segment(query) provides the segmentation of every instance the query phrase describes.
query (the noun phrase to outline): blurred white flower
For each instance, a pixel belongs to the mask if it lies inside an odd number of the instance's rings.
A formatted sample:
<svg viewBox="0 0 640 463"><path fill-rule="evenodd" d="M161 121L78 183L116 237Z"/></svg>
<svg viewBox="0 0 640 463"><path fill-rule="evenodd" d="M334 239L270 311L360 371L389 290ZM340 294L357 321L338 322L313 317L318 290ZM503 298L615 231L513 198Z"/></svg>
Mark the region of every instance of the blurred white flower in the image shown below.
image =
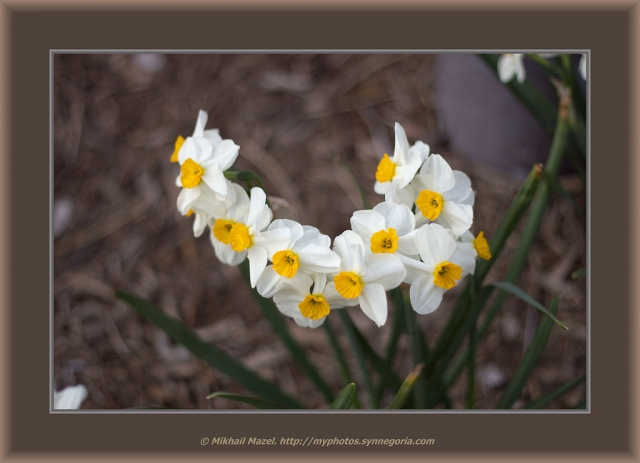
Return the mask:
<svg viewBox="0 0 640 463"><path fill-rule="evenodd" d="M586 54L582 54L579 64L579 71L583 79L586 81L587 77L587 56Z"/></svg>
<svg viewBox="0 0 640 463"><path fill-rule="evenodd" d="M82 385L78 385L76 386L68 387L59 392L54 392L54 401L53 408L59 410L79 409L82 403L86 398L88 394L87 389Z"/></svg>
<svg viewBox="0 0 640 463"><path fill-rule="evenodd" d="M229 265L236 266L243 262L247 255L247 251L236 252L232 249L230 236L232 228L236 223L246 221L249 212L250 202L249 197L245 190L239 185L230 183L229 193L223 202L217 200L206 203L208 207L206 214L210 215L209 224L211 229L210 238L211 243L215 251L216 257L222 262Z"/></svg>
<svg viewBox="0 0 640 463"><path fill-rule="evenodd" d="M519 84L525 81L525 69L523 61L524 55L522 54L502 54L498 60L497 67L500 81L503 83L509 83L515 76Z"/></svg>

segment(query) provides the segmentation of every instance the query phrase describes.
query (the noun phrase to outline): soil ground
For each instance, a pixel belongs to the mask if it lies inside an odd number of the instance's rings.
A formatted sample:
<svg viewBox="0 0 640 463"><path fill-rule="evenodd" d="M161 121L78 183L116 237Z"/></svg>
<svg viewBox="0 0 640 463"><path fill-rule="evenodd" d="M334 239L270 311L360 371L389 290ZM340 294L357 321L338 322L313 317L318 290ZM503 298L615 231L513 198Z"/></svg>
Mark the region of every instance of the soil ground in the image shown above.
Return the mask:
<svg viewBox="0 0 640 463"><path fill-rule="evenodd" d="M459 156L447 147L433 109L433 57L428 55L242 55L56 55L54 58L54 373L56 389L83 383L90 393L82 409L161 408L200 409L247 408L225 399L205 399L214 391L248 392L192 355L112 295L118 287L145 297L216 345L315 409L327 406L261 314L238 270L217 262L207 236L193 237L191 219L181 217L176 208L178 167L168 161L176 135L191 135L199 108L209 112L209 125L241 146L237 167L259 172L270 195L281 199L275 213L317 227L332 238L348 228L352 212L363 207L357 188L339 162L347 164L365 190L372 205L384 199L373 192L374 175L381 153L393 153L393 122L402 123L411 142L421 140L471 178L476 194L474 233L483 230L490 238L520 184L502 173ZM586 280L571 280L570 273L586 265L586 225L570 204L554 194L518 285L538 300L548 304L552 296L560 295L560 317L570 328L569 332L554 328L541 360L526 386L517 406L586 373ZM478 349L476 408L492 408L521 359L524 345L538 322L537 313L515 298L509 298ZM323 329L303 329L288 321L289 328L336 392L344 386ZM456 297L452 290L436 313L417 317L430 345L437 338ZM376 350L383 352L391 324L378 328L355 307L348 310ZM502 279L519 238L519 226L487 280ZM403 335L393 367L402 378L412 369L408 340ZM584 384L550 404L549 408L579 407L586 397ZM584 208L586 191L578 177L564 174L560 183ZM362 383L352 351L336 317L329 317L353 368L357 385ZM450 392L454 408L464 408L465 384L463 373ZM361 402L368 403L361 386Z"/></svg>

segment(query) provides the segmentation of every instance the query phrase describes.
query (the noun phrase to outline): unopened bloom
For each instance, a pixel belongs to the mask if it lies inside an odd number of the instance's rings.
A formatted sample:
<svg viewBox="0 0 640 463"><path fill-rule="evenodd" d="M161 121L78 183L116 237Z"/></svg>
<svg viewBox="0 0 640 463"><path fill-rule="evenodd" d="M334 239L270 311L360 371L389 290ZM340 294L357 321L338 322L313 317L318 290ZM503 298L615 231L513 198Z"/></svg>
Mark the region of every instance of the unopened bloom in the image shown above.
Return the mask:
<svg viewBox="0 0 640 463"><path fill-rule="evenodd" d="M412 184L415 196L415 204L418 211L416 215L416 227L425 223L425 218L432 222L434 221L450 229L457 237L469 229L473 221L473 211L472 206L475 198L468 176L460 171L453 171L446 161L439 154L432 154L426 160Z"/></svg>
<svg viewBox="0 0 640 463"><path fill-rule="evenodd" d="M202 189L208 188L219 195L219 199L223 199L227 194L227 183L223 172L233 165L238 155L239 147L231 140L222 140L217 133L209 133L203 129L207 119L207 114L201 111L198 118L198 122L193 136L186 139L179 150L178 155L181 171L176 181L177 185L183 188L180 194L183 198L183 202L190 204L200 196Z"/></svg>
<svg viewBox="0 0 640 463"><path fill-rule="evenodd" d="M386 321L387 315L387 301L385 292L399 286L406 274L406 270L397 256L385 253L371 254L365 257L364 242L355 232L348 230L334 239L334 249L341 259L341 270L327 286L328 290L337 292L351 303L358 303L365 314L379 326L383 325Z"/></svg>
<svg viewBox="0 0 640 463"><path fill-rule="evenodd" d="M257 285L258 292L264 297L272 297L276 290L279 283L287 279L292 279L300 272L308 274L337 272L340 268L340 257L330 249L330 238L320 233L317 228L309 226L303 226L292 220L280 219L272 222L267 230L273 230L281 228L289 228L291 237L285 245L268 256L274 265L267 266L258 280Z"/></svg>
<svg viewBox="0 0 640 463"><path fill-rule="evenodd" d="M481 230L475 238L470 231L467 231L461 235L456 243L458 248L466 251L472 254L473 257L479 257L484 260L490 260L492 256L488 242L484 236L484 232ZM473 274L475 268L470 272Z"/></svg>
<svg viewBox="0 0 640 463"><path fill-rule="evenodd" d="M261 188L255 187L251 189L249 210L246 219L235 222L229 232L228 239L233 251L240 253L247 251L247 255L250 262L250 274L251 286L255 287L258 279L267 265L268 256L285 247L291 238L291 228L283 227L264 231L272 220L272 213L266 202L266 194Z"/></svg>
<svg viewBox="0 0 640 463"><path fill-rule="evenodd" d="M408 141L404 130L399 123L395 123L395 145L394 154L391 158L385 153L378 165L375 177L374 191L379 194L384 194L387 201L394 201L397 196L402 194L402 189L408 186L422 163L429 153L429 146L421 142L416 143L413 147L409 147Z"/></svg>
<svg viewBox="0 0 640 463"><path fill-rule="evenodd" d="M53 408L58 410L79 409L82 403L88 395L87 390L84 385L78 385L76 386L68 387L59 392L54 391L53 396Z"/></svg>
<svg viewBox="0 0 640 463"><path fill-rule="evenodd" d="M334 288L328 288L326 284L327 275L323 273L318 273L311 276L299 272L293 278L282 281L273 297L274 302L280 311L285 315L293 318L296 323L301 326L315 328L321 325L331 310L345 307L350 304L336 292Z"/></svg>
<svg viewBox="0 0 640 463"><path fill-rule="evenodd" d="M522 54L502 54L498 60L497 67L500 81L503 83L509 83L515 76L519 84L525 80L525 69L523 61L524 55Z"/></svg>
<svg viewBox="0 0 640 463"><path fill-rule="evenodd" d="M414 261L409 265L405 264L407 271L406 281L410 283L410 298L413 309L420 314L430 313L437 309L441 302L444 292L454 287L468 274L472 272L475 266L475 261L471 252L457 248L455 240L447 230L438 224L432 223L421 226L416 233L416 243L422 262Z"/></svg>

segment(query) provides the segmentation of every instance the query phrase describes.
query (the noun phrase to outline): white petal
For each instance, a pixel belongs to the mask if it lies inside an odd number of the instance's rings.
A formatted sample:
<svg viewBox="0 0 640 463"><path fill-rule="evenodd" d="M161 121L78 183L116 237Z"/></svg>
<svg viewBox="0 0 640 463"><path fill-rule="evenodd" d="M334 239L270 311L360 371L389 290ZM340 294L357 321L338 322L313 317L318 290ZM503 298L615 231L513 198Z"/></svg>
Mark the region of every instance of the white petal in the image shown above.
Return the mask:
<svg viewBox="0 0 640 463"><path fill-rule="evenodd" d="M445 192L453 188L455 184L455 178L452 170L448 163L438 154L431 154L421 168L419 176L426 189L432 191L440 193Z"/></svg>
<svg viewBox="0 0 640 463"><path fill-rule="evenodd" d="M76 385L78 386L68 387L59 392L54 392L53 408L60 410L79 409L82 403L88 395L87 389L82 385Z"/></svg>
<svg viewBox="0 0 640 463"><path fill-rule="evenodd" d="M194 234L195 237L200 237L203 233L207 225L209 218L207 215L199 213L195 213L195 218L193 226Z"/></svg>
<svg viewBox="0 0 640 463"><path fill-rule="evenodd" d="M381 285L375 284L368 284L370 285L365 285L359 298L360 306L364 313L379 326L383 326L386 321L387 317L387 300L385 290Z"/></svg>
<svg viewBox="0 0 640 463"><path fill-rule="evenodd" d="M473 206L473 191L471 187L471 181L467 175L460 171L453 171L455 179L455 184L453 188L442 194L444 201L452 201L457 203L466 204Z"/></svg>
<svg viewBox="0 0 640 463"><path fill-rule="evenodd" d="M265 268L267 264L267 250L262 247L257 246L253 246L248 249L248 256L250 263L250 274L251 286L253 289L256 285L258 279L261 275Z"/></svg>
<svg viewBox="0 0 640 463"><path fill-rule="evenodd" d="M236 160L238 156L239 149L240 147L231 140L224 140L214 147L212 158L222 171L224 171L231 167Z"/></svg>
<svg viewBox="0 0 640 463"><path fill-rule="evenodd" d="M299 253L300 265L300 270L306 273L326 273L339 272L341 260L338 254L326 247L311 243L307 246Z"/></svg>
<svg viewBox="0 0 640 463"><path fill-rule="evenodd" d="M208 115L205 111L201 110L200 109L197 119L193 134L193 137L199 137L203 136L204 130L205 127L208 119Z"/></svg>
<svg viewBox="0 0 640 463"><path fill-rule="evenodd" d="M227 182L225 178L223 173L217 165L212 166L207 168L206 169L202 177L202 179L207 186L214 192L219 194L223 197L227 195Z"/></svg>
<svg viewBox="0 0 640 463"><path fill-rule="evenodd" d="M341 269L347 271L353 271L358 272L362 267L362 260L364 256L364 243L358 234L350 230L346 230L340 235L335 238L334 243L334 251L338 254L341 259Z"/></svg>
<svg viewBox="0 0 640 463"><path fill-rule="evenodd" d="M514 77L515 71L512 55L502 54L498 60L497 67L499 78L502 83L507 83Z"/></svg>
<svg viewBox="0 0 640 463"><path fill-rule="evenodd" d="M419 277L423 276L426 274L433 275L433 268L422 262L416 259L411 258L397 253L398 258L400 259L404 266L406 271L406 275L402 282L411 284Z"/></svg>
<svg viewBox="0 0 640 463"><path fill-rule="evenodd" d="M400 285L406 274L406 270L398 257L392 254L372 254L365 259L366 271L363 275L362 278L366 286L372 284L379 284L386 290L390 290Z"/></svg>
<svg viewBox="0 0 640 463"><path fill-rule="evenodd" d="M410 154L417 153L420 158L420 165L426 160L430 153L430 145L426 144L421 141L417 141L410 149Z"/></svg>
<svg viewBox="0 0 640 463"><path fill-rule="evenodd" d="M375 193L380 194L386 194L389 188L391 182L380 182L376 181L374 184L374 189ZM177 185L180 186L182 185Z"/></svg>
<svg viewBox="0 0 640 463"><path fill-rule="evenodd" d="M405 255L410 256L415 256L419 255L419 251L416 244L415 240L417 229L405 235L398 238L398 252Z"/></svg>
<svg viewBox="0 0 640 463"><path fill-rule="evenodd" d="M433 283L433 275L425 275L416 279L410 287L410 300L413 308L417 313L424 314L430 313L436 310L440 304L444 293L444 289L437 286Z"/></svg>
<svg viewBox="0 0 640 463"><path fill-rule="evenodd" d="M359 303L357 298L351 299L346 299L341 296L337 291L335 287L335 283L331 280L326 286L323 294L326 300L329 304L331 309L335 309L342 308L349 306L353 306Z"/></svg>
<svg viewBox="0 0 640 463"><path fill-rule="evenodd" d="M263 225L265 210L269 208L266 204L266 194L262 189L258 187L251 188L250 199L250 206L249 213L246 224L248 228L256 228L259 232L262 228L259 226Z"/></svg>
<svg viewBox="0 0 640 463"><path fill-rule="evenodd" d="M201 192L200 188L196 187L192 188L186 188L182 189L177 199L177 205L178 209L182 215L185 215L189 210L193 204L198 198L200 196Z"/></svg>
<svg viewBox="0 0 640 463"><path fill-rule="evenodd" d="M421 227L416 234L416 245L420 253L421 258L426 264L434 266L444 261L447 261L456 249L456 242L442 226L432 223Z"/></svg>
<svg viewBox="0 0 640 463"><path fill-rule="evenodd" d="M470 251L458 248L452 255L449 260L451 262L458 265L462 268L462 278L471 273L475 270L476 261L473 254ZM459 280L456 284L460 284Z"/></svg>
<svg viewBox="0 0 640 463"><path fill-rule="evenodd" d="M395 144L393 160L396 164L401 166L406 164L406 156L409 151L409 146L406 134L403 128L400 124L396 122L394 126L395 136Z"/></svg>
<svg viewBox="0 0 640 463"><path fill-rule="evenodd" d="M294 243L301 239L304 234L303 226L296 222L292 220L286 219L277 219L272 222L267 229L272 230L278 228L286 228L290 229L290 233L291 235L290 240L290 244Z"/></svg>
<svg viewBox="0 0 640 463"><path fill-rule="evenodd" d="M471 206L465 205L459 205L453 202L445 202L440 215L436 220L437 223L441 224L445 227L449 228L454 235L459 236L470 228L473 222L473 210Z"/></svg>
<svg viewBox="0 0 640 463"><path fill-rule="evenodd" d="M394 228L399 237L405 235L413 231L415 226L415 218L410 208L404 205L388 202L381 202L372 209L381 214L384 219L384 228Z"/></svg>
<svg viewBox="0 0 640 463"><path fill-rule="evenodd" d="M282 277L273 270L273 266L267 266L264 270L261 275L257 280L256 289L260 295L266 298L272 298L276 292L278 285L282 281Z"/></svg>
<svg viewBox="0 0 640 463"><path fill-rule="evenodd" d="M232 249L231 245L227 245L217 240L213 234L214 233L209 233L210 240L214 248L216 256L221 262L231 266L236 266L243 262L247 255L247 251L236 252Z"/></svg>
<svg viewBox="0 0 640 463"><path fill-rule="evenodd" d="M210 129L204 131L202 136L214 146L215 146L223 140L219 134L219 130L217 129Z"/></svg>
<svg viewBox="0 0 640 463"><path fill-rule="evenodd" d="M253 238L253 247L260 247L265 249L271 259L276 252L287 249L290 239L291 230L286 227L268 230L261 233Z"/></svg>
<svg viewBox="0 0 640 463"><path fill-rule="evenodd" d="M385 196L385 202L389 202L404 205L411 208L413 205L417 196L417 191L412 185L408 185L404 188L389 188Z"/></svg>
<svg viewBox="0 0 640 463"><path fill-rule="evenodd" d="M405 164L404 166L399 165L396 167L393 181L397 184L397 188L403 188L407 186L413 179L415 175L420 168L422 163L420 161L419 157L415 156L414 162Z"/></svg>
<svg viewBox="0 0 640 463"><path fill-rule="evenodd" d="M368 241L371 237L371 235L379 231L388 228L385 224L385 218L378 212L374 210L360 210L354 212L350 220L352 230L356 232L364 241Z"/></svg>

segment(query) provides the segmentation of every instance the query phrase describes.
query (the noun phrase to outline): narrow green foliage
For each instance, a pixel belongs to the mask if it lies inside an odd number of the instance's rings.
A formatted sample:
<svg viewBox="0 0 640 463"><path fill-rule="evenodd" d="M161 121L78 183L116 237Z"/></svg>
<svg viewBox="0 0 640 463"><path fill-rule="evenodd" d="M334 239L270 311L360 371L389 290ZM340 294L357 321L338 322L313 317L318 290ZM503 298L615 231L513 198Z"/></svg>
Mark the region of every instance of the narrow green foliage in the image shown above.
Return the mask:
<svg viewBox="0 0 640 463"><path fill-rule="evenodd" d="M424 365L424 352L422 346L422 342L420 338L420 329L417 323L416 314L411 305L404 303L404 297L401 288L399 287L391 291L391 297L396 310L404 311L406 318L406 322L407 332L410 339L411 353L414 367L421 365L418 376L414 381L418 382L417 386L414 390L414 398L416 408L423 409L426 404L426 384L424 375L420 374Z"/></svg>
<svg viewBox="0 0 640 463"><path fill-rule="evenodd" d="M466 392L466 409L473 409L475 405L475 381L476 359L475 338L477 330L477 319L472 325L469 336L470 353L468 357L467 391Z"/></svg>
<svg viewBox="0 0 640 463"><path fill-rule="evenodd" d="M374 386L367 366L365 352L365 345L369 345L367 341L357 335L357 329L350 318L346 310L338 310L337 312L341 320L343 327L353 349L361 372L367 393L372 404L375 396Z"/></svg>
<svg viewBox="0 0 640 463"><path fill-rule="evenodd" d="M553 320L547 317L542 319L532 341L524 355L511 380L495 406L496 409L510 409L520 396L522 390L531 374L537 365L543 352L554 324ZM558 308L558 298L557 297L552 300L548 310L555 315Z"/></svg>
<svg viewBox="0 0 640 463"><path fill-rule="evenodd" d="M563 188L556 177L551 175L545 170L542 175L543 180L551 186L554 191L562 198L570 204L576 211L581 218L581 219L586 220L586 214L571 195Z"/></svg>
<svg viewBox="0 0 640 463"><path fill-rule="evenodd" d="M523 406L522 408L527 409L536 409L541 408L547 405L563 395L581 384L586 381L586 376L584 375L571 381L550 392L545 394L537 399Z"/></svg>
<svg viewBox="0 0 640 463"><path fill-rule="evenodd" d="M283 393L276 385L260 377L223 351L203 341L192 331L179 321L170 317L149 302L134 295L121 291L116 291L116 296L130 305L141 315L167 333L172 339L185 347L193 354L249 390L261 395L265 399L293 408L303 408L296 400Z"/></svg>
<svg viewBox="0 0 640 463"><path fill-rule="evenodd" d="M413 388L420 376L424 365L419 363L414 369L407 377L399 389L396 395L392 400L388 408L391 409L400 409L406 402L409 397Z"/></svg>
<svg viewBox="0 0 640 463"><path fill-rule="evenodd" d="M342 349L339 344L337 337L330 323L329 318L322 324L337 361L343 380L348 383L353 383L353 378L349 367L346 361L346 358ZM361 408L356 394L354 401L354 408Z"/></svg>
<svg viewBox="0 0 640 463"><path fill-rule="evenodd" d="M330 409L350 409L352 406L356 397L356 386L354 383L350 383L340 392L334 401L330 406Z"/></svg>
<svg viewBox="0 0 640 463"><path fill-rule="evenodd" d="M567 326L551 313L541 304L529 295L516 286L508 282L494 282L490 284L496 287L509 293L517 297L531 306L535 308L551 319L563 329L568 330Z"/></svg>
<svg viewBox="0 0 640 463"><path fill-rule="evenodd" d="M252 287L252 292L255 299L274 330L291 353L296 362L307 375L328 402L333 402L333 393L331 389L319 374L317 369L307 358L306 352L292 336L289 331L287 326L280 313L271 299L267 299L260 296L256 289ZM240 266L241 271L248 284L250 272L248 260L245 260Z"/></svg>
<svg viewBox="0 0 640 463"><path fill-rule="evenodd" d="M222 392L217 392L209 395L207 399L219 398L223 398L238 402L242 402L255 407L259 409L290 409L291 407L285 405L255 397L240 395L232 393Z"/></svg>

